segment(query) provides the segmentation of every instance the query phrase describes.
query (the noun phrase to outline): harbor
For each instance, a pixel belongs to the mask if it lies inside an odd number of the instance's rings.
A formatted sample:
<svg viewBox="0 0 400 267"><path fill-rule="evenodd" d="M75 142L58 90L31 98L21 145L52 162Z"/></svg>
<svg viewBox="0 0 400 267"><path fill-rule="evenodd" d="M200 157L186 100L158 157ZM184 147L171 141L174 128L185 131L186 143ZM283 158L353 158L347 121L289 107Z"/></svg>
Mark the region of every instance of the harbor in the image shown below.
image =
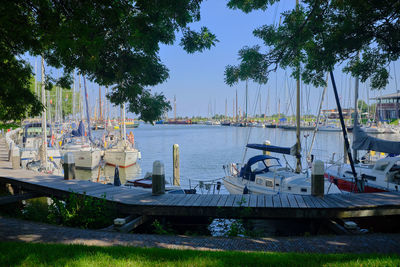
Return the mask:
<svg viewBox="0 0 400 267"><path fill-rule="evenodd" d="M397 70L400 57L400 4L396 1L321 1L239 0L217 1L190 0L180 1L92 1L87 2L53 1L12 1L1 7L0 41L0 234L1 266L230 266L277 265L281 266L348 265L399 266L400 204L400 90Z"/></svg>

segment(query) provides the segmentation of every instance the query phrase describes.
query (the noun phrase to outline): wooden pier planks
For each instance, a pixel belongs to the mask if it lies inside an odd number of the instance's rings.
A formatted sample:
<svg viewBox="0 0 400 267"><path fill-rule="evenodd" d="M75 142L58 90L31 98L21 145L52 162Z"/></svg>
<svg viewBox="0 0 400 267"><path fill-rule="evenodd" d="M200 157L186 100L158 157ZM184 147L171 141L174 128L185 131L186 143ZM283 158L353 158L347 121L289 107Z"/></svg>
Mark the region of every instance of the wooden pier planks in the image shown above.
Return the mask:
<svg viewBox="0 0 400 267"><path fill-rule="evenodd" d="M324 217L328 218L339 217L343 218L352 217L375 216L400 214L400 194L396 193L342 194L333 194L322 197L315 197L308 195L292 195L288 194L272 195L204 195L199 194L189 195L166 194L158 196L153 196L150 190L136 188L118 187L79 180L63 180L61 176L41 175L25 170L12 170L5 162L0 162L0 182L15 185L31 192L35 192L40 195L54 196L64 196L72 192L99 198L105 196L107 200L116 204L125 211L145 215L201 216L216 217L220 216L225 218L234 217L265 218L301 218Z"/></svg>

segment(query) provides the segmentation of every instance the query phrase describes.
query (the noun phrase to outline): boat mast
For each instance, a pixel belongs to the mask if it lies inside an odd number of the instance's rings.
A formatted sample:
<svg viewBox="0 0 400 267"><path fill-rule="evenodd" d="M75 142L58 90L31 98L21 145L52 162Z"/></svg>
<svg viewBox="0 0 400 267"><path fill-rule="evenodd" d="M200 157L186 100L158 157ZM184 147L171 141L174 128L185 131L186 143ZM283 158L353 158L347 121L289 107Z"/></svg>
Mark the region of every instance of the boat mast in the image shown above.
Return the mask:
<svg viewBox="0 0 400 267"><path fill-rule="evenodd" d="M227 120L227 97L225 100L225 120Z"/></svg>
<svg viewBox="0 0 400 267"><path fill-rule="evenodd" d="M238 102L237 89L236 90L236 109L235 118L235 122L239 121L238 120Z"/></svg>
<svg viewBox="0 0 400 267"><path fill-rule="evenodd" d="M103 120L102 111L102 103L101 98L102 100L101 95L101 88L99 85L99 121L102 121Z"/></svg>
<svg viewBox="0 0 400 267"><path fill-rule="evenodd" d="M174 121L176 121L176 95L174 95Z"/></svg>
<svg viewBox="0 0 400 267"><path fill-rule="evenodd" d="M359 76L356 76L355 79L355 87L354 104L354 121L353 130L358 124L358 105L359 87ZM356 149L353 149L353 152L354 162L357 162L358 160L358 153ZM359 52L357 52L357 58L359 58Z"/></svg>
<svg viewBox="0 0 400 267"><path fill-rule="evenodd" d="M311 162L311 156L313 145L315 141L316 136L318 129L320 120L322 107L323 105L324 99L327 89L328 83L328 79L329 75L327 72L326 81L326 85L325 85L322 93L321 100L320 104L316 121L316 125L314 130L310 147L306 158L308 162Z"/></svg>
<svg viewBox="0 0 400 267"><path fill-rule="evenodd" d="M344 138L345 147L347 152L347 156L350 162L352 173L354 177L356 186L357 186L358 192L363 192L363 186L359 181L357 177L357 174L354 165L353 157L352 157L349 143L348 138L347 132L344 121L341 107L337 90L333 73L333 71L330 71L330 75L335 97L336 102L338 110Z"/></svg>
<svg viewBox="0 0 400 267"><path fill-rule="evenodd" d="M125 103L123 103L122 106L122 126L123 140L126 140L126 132L125 117L126 112L125 109Z"/></svg>
<svg viewBox="0 0 400 267"><path fill-rule="evenodd" d="M301 163L301 158L300 153L301 149L300 130L300 77L298 77L296 83L296 168L295 173L300 173L302 168ZM296 8L298 11L299 7L299 0L296 0ZM298 64L297 68L299 76L300 65L299 61Z"/></svg>
<svg viewBox="0 0 400 267"><path fill-rule="evenodd" d="M88 94L87 89L85 76L83 76L84 87L85 91L85 95L86 109L87 121L88 127L88 131L89 139L92 143L93 142L92 139L91 131L90 118L88 99Z"/></svg>
<svg viewBox="0 0 400 267"><path fill-rule="evenodd" d="M72 120L75 121L76 108L76 104L75 97L76 97L75 92L75 69L73 72L73 86L72 90L73 88L72 95Z"/></svg>
<svg viewBox="0 0 400 267"><path fill-rule="evenodd" d="M246 109L245 120L247 123L248 117L248 79L246 79L246 96L245 100L246 99L245 107Z"/></svg>
<svg viewBox="0 0 400 267"><path fill-rule="evenodd" d="M83 92L81 86L81 74L79 71L79 84L80 100L80 111L81 121L85 120L84 119L83 108Z"/></svg>
<svg viewBox="0 0 400 267"><path fill-rule="evenodd" d="M41 159L41 166L45 167L46 169L47 165L47 130L46 105L45 84L44 62L44 60L43 55L41 58L41 78L42 82L41 87L42 104L44 109L43 108L42 117L42 149L43 155Z"/></svg>

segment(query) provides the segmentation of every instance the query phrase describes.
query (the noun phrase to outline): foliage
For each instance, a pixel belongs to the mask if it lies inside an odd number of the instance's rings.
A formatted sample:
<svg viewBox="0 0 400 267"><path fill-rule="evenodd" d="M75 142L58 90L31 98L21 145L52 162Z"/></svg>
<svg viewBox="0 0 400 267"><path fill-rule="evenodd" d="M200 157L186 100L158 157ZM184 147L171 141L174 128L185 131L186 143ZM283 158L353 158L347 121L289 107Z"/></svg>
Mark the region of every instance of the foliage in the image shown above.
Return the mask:
<svg viewBox="0 0 400 267"><path fill-rule="evenodd" d="M21 215L22 219L41 222L49 223L48 216L50 215L47 201L47 197L40 197L42 198L37 198L28 200L27 199L26 204L22 210Z"/></svg>
<svg viewBox="0 0 400 267"><path fill-rule="evenodd" d="M26 115L30 116L38 114L42 110L42 105L34 95L29 91L31 72L31 68L28 63L22 60L18 60L12 55L3 49L2 41L1 26L0 27L0 105L0 121L17 120L23 119ZM2 16L0 16L0 25L2 25Z"/></svg>
<svg viewBox="0 0 400 267"><path fill-rule="evenodd" d="M114 210L110 207L105 198L105 194L101 199L89 197L85 194L81 195L72 192L65 202L54 198L52 198L52 203L49 208L49 218L50 222L67 226L94 229L103 228L112 224L116 214Z"/></svg>
<svg viewBox="0 0 400 267"><path fill-rule="evenodd" d="M62 94L61 101L63 117L65 117L73 113L72 109L73 103L73 92L67 88L62 88ZM48 90L49 92L50 100L49 98L50 104L49 102L50 110L47 116L51 115L53 117L55 116L56 106L57 101L56 98L57 95L56 90L56 86L52 86L51 89L47 90L46 95ZM76 111L78 111L79 101L80 97L80 93L78 90L75 94ZM30 87L30 91L35 94L35 81L32 77ZM40 98L40 94L41 82L36 82L37 90L39 91L39 95L36 97Z"/></svg>
<svg viewBox="0 0 400 267"><path fill-rule="evenodd" d="M280 25L264 25L254 30L253 34L264 42L266 50L262 52L259 46L245 47L239 51L240 62L238 66L227 66L225 72L225 80L227 84L232 85L240 80L250 79L262 83L268 79L268 74L279 67L285 69L292 68L292 78L302 78L305 83L320 86L325 85L325 73L333 70L336 65L345 64L343 71L359 77L363 83L370 77L372 88L381 89L387 85L389 76L388 67L391 62L397 60L400 55L400 26L399 22L400 8L400 2L396 0L334 1L310 0L302 0L298 6L281 14L283 21ZM229 8L242 10L246 13L259 9L264 10L279 0L231 0L227 3ZM361 58L357 57L360 52Z"/></svg>
<svg viewBox="0 0 400 267"><path fill-rule="evenodd" d="M19 125L15 123L14 123L7 123L3 124L0 124L0 130L5 129L3 130L11 129L9 128L14 129L19 127Z"/></svg>
<svg viewBox="0 0 400 267"><path fill-rule="evenodd" d="M63 70L63 77L56 79L46 70L46 83L48 89L55 85L70 89L72 72L76 69L90 80L104 86L109 86L113 89L108 96L113 103L118 104L129 102L128 110L139 115L144 121L152 121L157 119L171 107L162 94L151 94L151 87L164 82L168 77L168 69L162 63L158 55L161 44L172 45L175 40L175 34L178 30L183 32L181 43L184 49L191 53L212 47L218 40L206 28L202 28L198 34L189 28L189 24L200 20L200 5L202 0L159 0L91 1L40 1L8 1L0 6L0 72L0 84L6 88L0 91L0 119L9 118L21 118L27 110L32 116L39 113L41 107L39 102L29 90L29 79L32 74L31 65L19 58L28 53L34 56L43 56L49 66ZM16 106L6 105L13 98ZM23 97L14 97L24 91Z"/></svg>
<svg viewBox="0 0 400 267"><path fill-rule="evenodd" d="M160 235L169 235L174 234L174 232L171 227L165 225L160 223L156 218L152 224L152 225L154 229L154 233Z"/></svg>
<svg viewBox="0 0 400 267"><path fill-rule="evenodd" d="M334 253L330 254L310 253L293 253L259 252L217 251L183 250L179 250L159 248L148 248L113 246L108 247L58 244L45 244L14 242L2 242L0 245L0 251L2 251L0 258L0 265L5 266L175 266L296 266L398 266L400 263L400 259L399 255L367 254L344 254Z"/></svg>

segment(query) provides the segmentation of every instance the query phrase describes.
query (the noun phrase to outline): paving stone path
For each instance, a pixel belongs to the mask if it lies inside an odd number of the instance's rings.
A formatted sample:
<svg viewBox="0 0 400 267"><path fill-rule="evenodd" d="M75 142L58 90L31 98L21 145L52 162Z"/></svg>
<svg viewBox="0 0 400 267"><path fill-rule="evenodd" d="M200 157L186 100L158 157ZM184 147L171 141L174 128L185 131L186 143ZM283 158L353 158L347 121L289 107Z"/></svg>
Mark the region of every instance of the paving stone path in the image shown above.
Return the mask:
<svg viewBox="0 0 400 267"><path fill-rule="evenodd" d="M173 236L140 234L126 234L96 230L87 230L57 226L3 217L0 217L0 241L15 241L49 243L78 244L104 246L114 246L118 245L125 246L148 247L154 247L176 249L213 250L261 251L278 252L307 252L330 253L400 253L400 234L373 234L342 236L336 236L290 237L252 238L231 238L209 237Z"/></svg>

